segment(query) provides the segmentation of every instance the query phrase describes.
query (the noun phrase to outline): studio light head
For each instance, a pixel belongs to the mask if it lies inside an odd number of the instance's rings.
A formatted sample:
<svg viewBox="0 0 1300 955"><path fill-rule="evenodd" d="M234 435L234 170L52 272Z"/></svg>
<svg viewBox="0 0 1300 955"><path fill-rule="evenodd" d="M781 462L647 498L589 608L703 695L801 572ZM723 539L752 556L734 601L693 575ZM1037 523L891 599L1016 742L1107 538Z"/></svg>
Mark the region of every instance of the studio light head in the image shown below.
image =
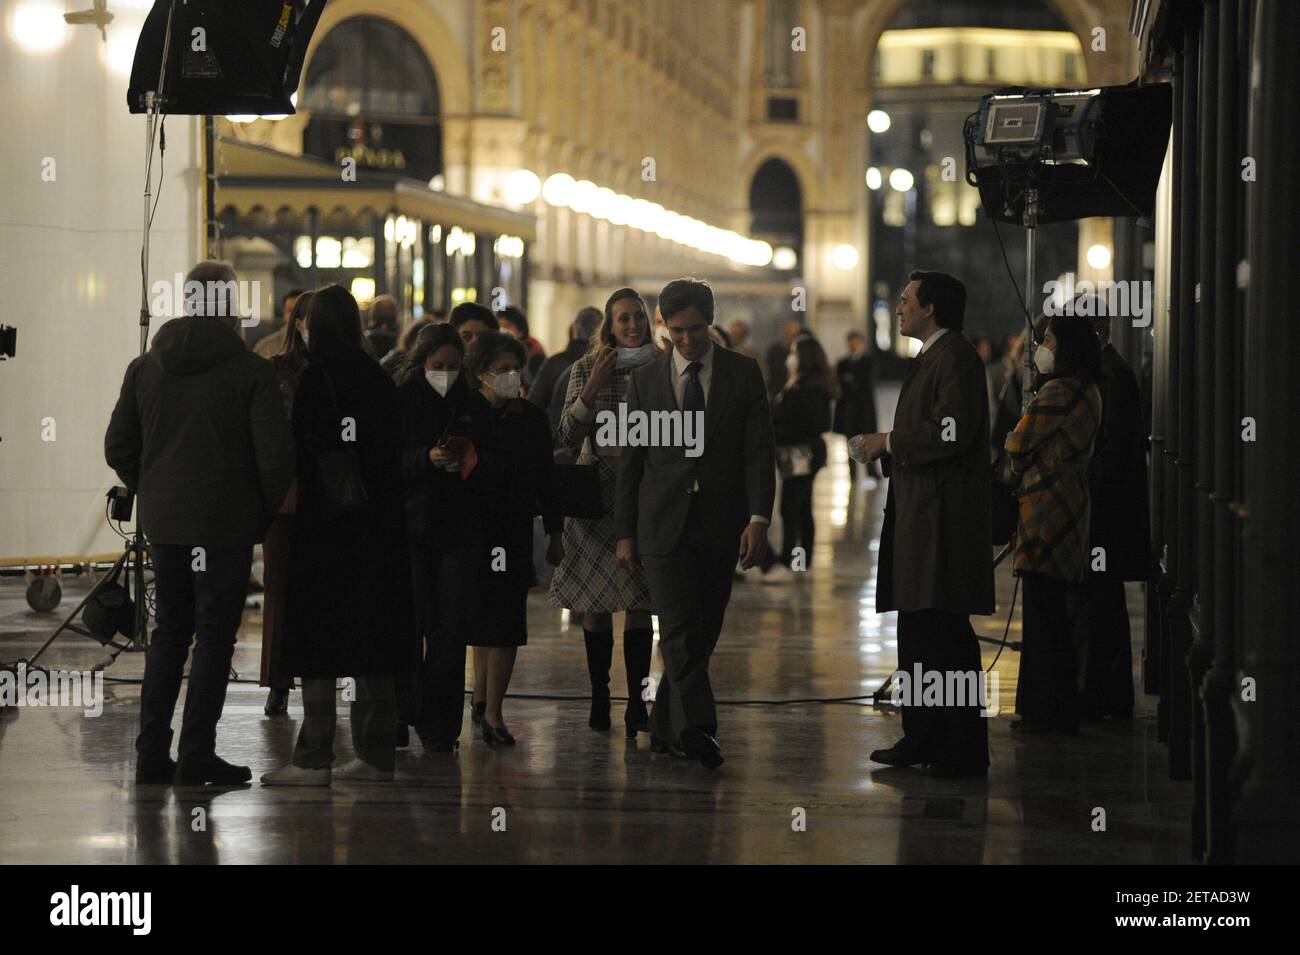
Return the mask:
<svg viewBox="0 0 1300 955"><path fill-rule="evenodd" d="M198 115L274 115L295 113L290 97L296 91L307 47L327 0L157 0L147 17L137 45L128 92L128 108L133 114L147 111L147 94L157 92L162 74L162 113ZM167 62L165 75L162 71L165 49Z"/></svg>
<svg viewBox="0 0 1300 955"><path fill-rule="evenodd" d="M1028 189L1039 191L1038 222L1045 223L1097 216L1152 216L1156 190L1169 136L1172 106L1170 87L1166 84L1073 90L1002 89L984 96L964 126L968 182L980 189L982 205L992 218L1020 224Z"/></svg>

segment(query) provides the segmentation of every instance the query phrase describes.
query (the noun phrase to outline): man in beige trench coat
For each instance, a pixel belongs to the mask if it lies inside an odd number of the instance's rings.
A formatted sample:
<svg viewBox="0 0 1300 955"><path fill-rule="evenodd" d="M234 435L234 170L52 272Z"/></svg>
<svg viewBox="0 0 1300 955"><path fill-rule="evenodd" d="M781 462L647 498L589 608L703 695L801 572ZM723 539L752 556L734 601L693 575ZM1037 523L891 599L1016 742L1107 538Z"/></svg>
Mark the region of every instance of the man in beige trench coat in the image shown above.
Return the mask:
<svg viewBox="0 0 1300 955"><path fill-rule="evenodd" d="M941 776L983 776L987 774L987 728L981 717L979 695L968 690L982 687L980 651L968 615L993 613L995 603L991 553L989 423L985 369L975 349L962 335L966 289L958 279L941 272L913 271L898 304L901 334L924 342L904 378L891 433L857 435L850 440L850 452L857 460L883 459L889 485L878 559L877 612L898 611L898 648L904 737L892 747L871 753L871 760L892 765L926 765L929 774ZM921 693L929 673L943 676L941 700Z"/></svg>

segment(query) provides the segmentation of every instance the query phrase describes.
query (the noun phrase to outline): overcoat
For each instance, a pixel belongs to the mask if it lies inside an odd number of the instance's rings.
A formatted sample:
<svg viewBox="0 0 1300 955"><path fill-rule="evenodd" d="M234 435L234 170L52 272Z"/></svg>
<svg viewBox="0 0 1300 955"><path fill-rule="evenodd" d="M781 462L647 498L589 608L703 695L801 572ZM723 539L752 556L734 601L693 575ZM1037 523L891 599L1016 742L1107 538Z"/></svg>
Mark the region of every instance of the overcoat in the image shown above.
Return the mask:
<svg viewBox="0 0 1300 955"><path fill-rule="evenodd" d="M877 611L940 610L956 614L990 614L995 610L990 515L991 471L988 449L989 417L985 368L974 347L957 330L949 330L913 361L901 389L890 439L890 454L884 459L889 485L878 558Z"/></svg>

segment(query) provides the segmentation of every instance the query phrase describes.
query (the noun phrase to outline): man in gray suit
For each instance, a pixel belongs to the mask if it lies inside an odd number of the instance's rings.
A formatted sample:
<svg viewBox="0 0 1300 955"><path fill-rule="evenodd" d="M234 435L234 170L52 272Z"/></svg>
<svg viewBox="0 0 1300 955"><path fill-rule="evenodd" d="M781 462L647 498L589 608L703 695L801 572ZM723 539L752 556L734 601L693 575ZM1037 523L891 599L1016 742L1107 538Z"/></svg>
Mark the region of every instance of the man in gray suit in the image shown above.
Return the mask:
<svg viewBox="0 0 1300 955"><path fill-rule="evenodd" d="M627 446L621 452L615 504L616 557L627 570L643 563L660 626L660 646L665 668L651 717L652 750L699 760L711 769L724 762L716 740L717 717L707 669L721 630L738 554L743 568L754 566L765 554L774 493L774 444L765 386L756 361L713 345L708 332L714 320L714 295L707 283L690 278L672 281L662 290L658 305L673 343L672 351L637 369L628 381L627 411L704 415L703 453L683 447Z"/></svg>
<svg viewBox="0 0 1300 955"><path fill-rule="evenodd" d="M897 611L899 669L911 682L902 710L903 738L893 746L870 753L873 761L899 766L926 765L931 776L987 776L987 727L971 688L982 680L980 650L968 615L994 612L989 455L989 414L984 366L973 345L962 336L967 289L957 278L940 272L912 271L897 308L900 333L923 343L902 384L891 432L861 434L849 439L850 454L863 462L883 457L889 485L878 554L877 612ZM920 674L943 674L943 687L960 691L934 705L920 693Z"/></svg>

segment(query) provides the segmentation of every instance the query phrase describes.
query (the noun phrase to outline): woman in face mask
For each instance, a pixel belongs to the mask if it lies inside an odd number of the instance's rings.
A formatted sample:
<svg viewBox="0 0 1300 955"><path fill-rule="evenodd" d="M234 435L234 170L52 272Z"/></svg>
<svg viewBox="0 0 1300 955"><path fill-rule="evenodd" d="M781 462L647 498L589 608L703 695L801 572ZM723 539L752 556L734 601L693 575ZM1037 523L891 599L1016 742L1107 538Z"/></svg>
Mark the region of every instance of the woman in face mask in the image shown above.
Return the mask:
<svg viewBox="0 0 1300 955"><path fill-rule="evenodd" d="M405 434L403 456L408 540L417 631L422 648L421 661L412 660L407 677L398 682L399 744L403 739L406 724L414 724L426 750L439 754L456 750L464 714L464 666L470 624L476 609L477 570L476 557L482 547L482 475L475 461L491 427L488 407L462 369L464 344L457 330L446 324L427 326L420 331L399 375L398 393L403 412Z"/></svg>
<svg viewBox="0 0 1300 955"><path fill-rule="evenodd" d="M1032 358L1040 376L1040 388L1005 443L1004 475L1015 488L1019 503L1014 570L1024 580L1023 643L1017 694L1018 730L1030 733L1076 733L1079 716L1075 650L1066 607L1067 586L1082 581L1089 572L1089 467L1103 407L1096 383L1102 375L1099 341L1087 318L1071 316L1052 317Z"/></svg>
<svg viewBox="0 0 1300 955"><path fill-rule="evenodd" d="M818 341L812 335L806 334L792 341L786 360L787 381L773 401L772 414L778 468L781 478L780 508L783 528L783 546L779 558L770 552L761 564L764 584L794 580L790 571L801 572L811 569L815 529L812 506L813 479L826 463L827 449L822 435L832 428L832 403L839 395L838 382Z"/></svg>
<svg viewBox="0 0 1300 955"><path fill-rule="evenodd" d="M490 429L478 451L482 488L483 549L477 559L479 600L468 642L474 647L473 719L490 745L513 745L515 741L503 718L502 706L512 675L518 648L527 642L527 593L538 583L533 562L533 518L540 514L550 541L546 560L554 566L563 558L563 521L552 453L549 421L543 410L520 397L522 370L528 358L523 343L503 332L485 332L476 339L467 356L466 373L489 408Z"/></svg>
<svg viewBox="0 0 1300 955"><path fill-rule="evenodd" d="M629 574L615 561L614 501L619 447L604 447L596 442L595 416L602 411L616 412L626 398L628 378L632 371L662 354L655 346L645 303L633 288L620 288L609 297L589 352L573 366L559 426L555 435L555 448L578 453L577 464L595 465L603 516L594 519L567 517L564 532L564 558L552 579L551 602L582 618L592 699L588 725L593 729L608 730L610 699L609 679L613 652L613 612L625 611L623 647L629 701L623 717L628 738L650 730L642 683L650 674L652 640L649 587L642 569Z"/></svg>

